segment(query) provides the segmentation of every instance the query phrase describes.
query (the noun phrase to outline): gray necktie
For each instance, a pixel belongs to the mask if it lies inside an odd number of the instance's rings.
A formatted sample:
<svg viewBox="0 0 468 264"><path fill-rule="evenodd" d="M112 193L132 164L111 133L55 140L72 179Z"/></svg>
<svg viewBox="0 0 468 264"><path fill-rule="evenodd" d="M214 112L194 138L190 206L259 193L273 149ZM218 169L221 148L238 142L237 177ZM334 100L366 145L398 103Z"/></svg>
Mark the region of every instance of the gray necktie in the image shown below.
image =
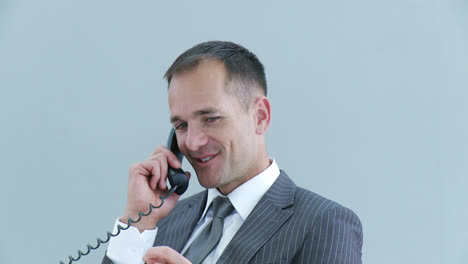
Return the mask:
<svg viewBox="0 0 468 264"><path fill-rule="evenodd" d="M222 235L223 231L224 218L232 212L234 208L231 203L227 197L218 196L214 199L212 203L213 209L213 219L211 223L207 225L204 229L199 235L192 243L185 253L184 256L188 259L194 264L198 264L202 262L205 258L216 246L219 242Z"/></svg>

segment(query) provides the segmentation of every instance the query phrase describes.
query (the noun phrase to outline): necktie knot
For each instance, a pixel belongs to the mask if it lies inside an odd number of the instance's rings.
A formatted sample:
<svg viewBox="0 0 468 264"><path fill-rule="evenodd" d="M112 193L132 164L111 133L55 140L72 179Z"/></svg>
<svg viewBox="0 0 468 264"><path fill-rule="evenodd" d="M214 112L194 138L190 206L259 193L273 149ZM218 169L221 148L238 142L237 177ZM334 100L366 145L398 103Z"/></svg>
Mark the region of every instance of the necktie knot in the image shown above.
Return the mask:
<svg viewBox="0 0 468 264"><path fill-rule="evenodd" d="M221 218L223 219L233 211L234 209L233 205L227 197L219 196L213 200L213 211L214 217Z"/></svg>

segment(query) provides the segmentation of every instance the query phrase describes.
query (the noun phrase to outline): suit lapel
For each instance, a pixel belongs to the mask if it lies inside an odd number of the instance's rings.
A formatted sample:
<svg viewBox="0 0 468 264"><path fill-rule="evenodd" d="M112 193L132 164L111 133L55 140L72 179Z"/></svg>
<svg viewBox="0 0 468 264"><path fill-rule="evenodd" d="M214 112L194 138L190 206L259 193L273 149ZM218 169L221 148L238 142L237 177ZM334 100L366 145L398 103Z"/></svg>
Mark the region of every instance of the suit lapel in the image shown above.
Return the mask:
<svg viewBox="0 0 468 264"><path fill-rule="evenodd" d="M164 218L158 226L158 233L153 246L158 246L163 245L168 246L179 252L182 250L193 231L203 211L206 200L207 192L205 191L187 199L186 201L180 201L181 205L175 208L169 217Z"/></svg>
<svg viewBox="0 0 468 264"><path fill-rule="evenodd" d="M233 261L237 263L247 263L253 256L280 228L294 213L292 206L294 202L294 198L296 186L288 176L281 170L279 177L265 194L242 225L221 256L217 263L229 263Z"/></svg>

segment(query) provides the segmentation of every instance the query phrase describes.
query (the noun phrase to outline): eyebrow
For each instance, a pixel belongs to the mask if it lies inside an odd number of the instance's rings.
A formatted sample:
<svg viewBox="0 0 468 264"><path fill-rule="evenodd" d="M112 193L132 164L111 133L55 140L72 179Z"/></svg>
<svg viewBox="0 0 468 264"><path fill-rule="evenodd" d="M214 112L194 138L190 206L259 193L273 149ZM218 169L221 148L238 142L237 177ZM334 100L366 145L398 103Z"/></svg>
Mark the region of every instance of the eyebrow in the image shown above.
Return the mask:
<svg viewBox="0 0 468 264"><path fill-rule="evenodd" d="M198 117L196 116L200 116L217 113L220 111L214 108L209 107L204 109L198 110L192 113L193 116ZM170 118L170 122L173 123L175 123L181 120L183 120L178 116L173 116Z"/></svg>

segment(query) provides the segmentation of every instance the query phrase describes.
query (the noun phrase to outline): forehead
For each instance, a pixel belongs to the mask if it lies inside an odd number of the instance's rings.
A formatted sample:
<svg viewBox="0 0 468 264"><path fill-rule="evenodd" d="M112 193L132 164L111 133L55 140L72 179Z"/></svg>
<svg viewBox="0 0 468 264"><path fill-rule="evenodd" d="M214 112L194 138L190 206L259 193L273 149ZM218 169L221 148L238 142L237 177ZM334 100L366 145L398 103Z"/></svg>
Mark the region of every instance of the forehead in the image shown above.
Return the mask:
<svg viewBox="0 0 468 264"><path fill-rule="evenodd" d="M193 69L174 75L169 86L169 105L171 113L171 117L175 115L184 117L185 115L208 108L215 109L221 111L236 102L236 98L226 91L227 79L227 73L224 64L220 61L211 59L202 61Z"/></svg>

